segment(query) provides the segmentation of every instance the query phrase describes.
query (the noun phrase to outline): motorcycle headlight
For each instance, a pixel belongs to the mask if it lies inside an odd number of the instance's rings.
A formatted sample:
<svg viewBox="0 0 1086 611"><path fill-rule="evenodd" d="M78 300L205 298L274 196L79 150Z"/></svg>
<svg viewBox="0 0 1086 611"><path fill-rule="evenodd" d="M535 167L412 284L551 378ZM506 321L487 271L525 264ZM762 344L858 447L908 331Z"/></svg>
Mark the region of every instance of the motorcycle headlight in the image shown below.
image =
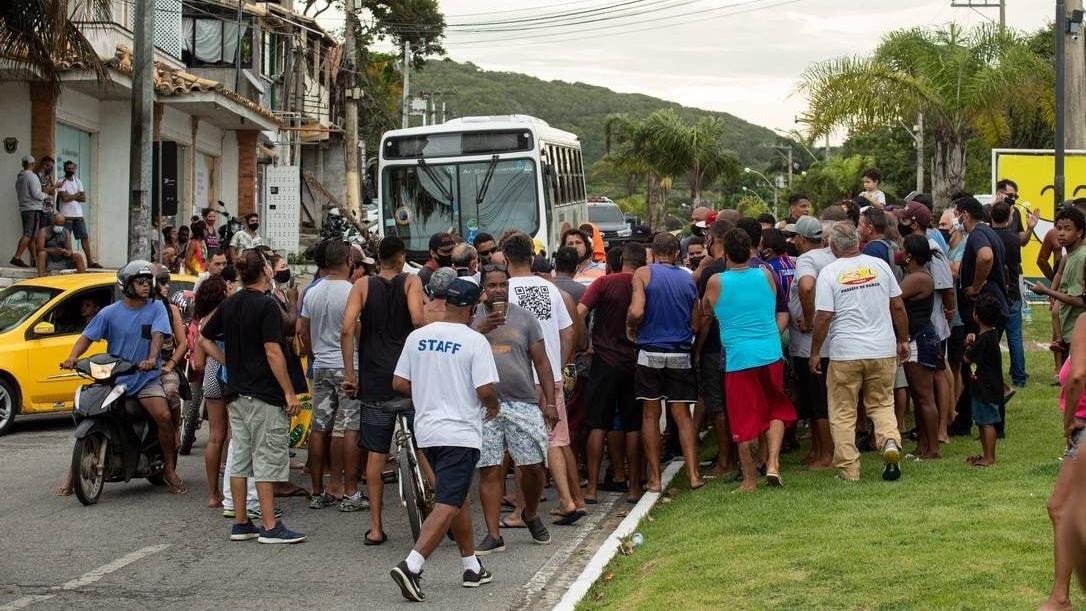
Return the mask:
<svg viewBox="0 0 1086 611"><path fill-rule="evenodd" d="M90 374L93 379L98 380L105 380L109 379L116 364L116 362L105 364L100 364L90 363Z"/></svg>

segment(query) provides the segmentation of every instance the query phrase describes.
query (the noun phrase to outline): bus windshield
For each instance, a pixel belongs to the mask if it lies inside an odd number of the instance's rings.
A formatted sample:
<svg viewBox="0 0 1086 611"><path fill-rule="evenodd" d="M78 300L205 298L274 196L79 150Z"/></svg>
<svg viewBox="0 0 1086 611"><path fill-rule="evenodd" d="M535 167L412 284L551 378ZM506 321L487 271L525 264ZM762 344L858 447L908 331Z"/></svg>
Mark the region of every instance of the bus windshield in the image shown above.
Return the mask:
<svg viewBox="0 0 1086 611"><path fill-rule="evenodd" d="M446 164L420 164L386 166L382 177L385 230L387 235L397 235L404 240L409 251L428 252L429 237L434 233L449 232L461 235L470 243L480 231L498 235L512 227L534 235L539 227L538 180L535 164L530 159L492 159L482 161Z"/></svg>

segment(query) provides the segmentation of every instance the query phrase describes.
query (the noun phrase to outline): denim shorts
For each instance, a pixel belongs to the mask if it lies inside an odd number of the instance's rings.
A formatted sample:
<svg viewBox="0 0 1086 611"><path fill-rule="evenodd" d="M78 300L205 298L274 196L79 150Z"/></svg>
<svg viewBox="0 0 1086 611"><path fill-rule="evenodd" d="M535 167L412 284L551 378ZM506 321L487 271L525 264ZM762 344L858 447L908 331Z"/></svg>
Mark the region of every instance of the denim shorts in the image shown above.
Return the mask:
<svg viewBox="0 0 1086 611"><path fill-rule="evenodd" d="M973 398L971 400L972 416L974 421L977 426L993 426L997 424L1001 421L998 404L984 402Z"/></svg>
<svg viewBox="0 0 1086 611"><path fill-rule="evenodd" d="M910 356L908 362L917 363L927 369L934 370L940 370L942 345L933 326L929 324L911 336L909 344L910 348Z"/></svg>
<svg viewBox="0 0 1086 611"><path fill-rule="evenodd" d="M1070 444L1066 450L1064 456L1076 461L1079 450L1079 446L1081 443L1086 432L1086 428L1076 428L1072 434Z"/></svg>

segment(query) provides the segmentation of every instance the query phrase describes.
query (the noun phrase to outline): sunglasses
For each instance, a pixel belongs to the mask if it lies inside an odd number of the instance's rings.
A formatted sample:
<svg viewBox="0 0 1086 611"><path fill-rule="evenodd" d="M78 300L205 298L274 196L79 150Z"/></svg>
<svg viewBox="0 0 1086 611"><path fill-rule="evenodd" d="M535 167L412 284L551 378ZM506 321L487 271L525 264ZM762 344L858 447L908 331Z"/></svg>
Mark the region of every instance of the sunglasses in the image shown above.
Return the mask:
<svg viewBox="0 0 1086 611"><path fill-rule="evenodd" d="M488 250L485 251L481 250L478 251L478 255L483 257L487 257L492 255L493 254L498 251L497 247L492 249Z"/></svg>
<svg viewBox="0 0 1086 611"><path fill-rule="evenodd" d="M485 264L482 269L484 273L488 273L494 271L498 271L508 273L508 267L503 264Z"/></svg>

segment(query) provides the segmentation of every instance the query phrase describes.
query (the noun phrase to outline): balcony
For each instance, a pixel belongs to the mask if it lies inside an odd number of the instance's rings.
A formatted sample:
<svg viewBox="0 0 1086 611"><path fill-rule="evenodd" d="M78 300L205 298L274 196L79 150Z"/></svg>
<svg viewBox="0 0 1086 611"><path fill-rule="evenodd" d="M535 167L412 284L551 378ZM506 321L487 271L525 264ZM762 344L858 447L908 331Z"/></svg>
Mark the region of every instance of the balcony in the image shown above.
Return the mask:
<svg viewBox="0 0 1086 611"><path fill-rule="evenodd" d="M112 1L111 20L107 22L88 20L91 16L78 9L72 16L73 22L88 39L100 58L108 60L114 57L118 46L124 46L130 49L134 48L132 25L134 10L132 3L124 0ZM155 60L163 63L170 67L179 69L185 67L181 61L181 0L155 0L155 27L154 38L156 50Z"/></svg>

